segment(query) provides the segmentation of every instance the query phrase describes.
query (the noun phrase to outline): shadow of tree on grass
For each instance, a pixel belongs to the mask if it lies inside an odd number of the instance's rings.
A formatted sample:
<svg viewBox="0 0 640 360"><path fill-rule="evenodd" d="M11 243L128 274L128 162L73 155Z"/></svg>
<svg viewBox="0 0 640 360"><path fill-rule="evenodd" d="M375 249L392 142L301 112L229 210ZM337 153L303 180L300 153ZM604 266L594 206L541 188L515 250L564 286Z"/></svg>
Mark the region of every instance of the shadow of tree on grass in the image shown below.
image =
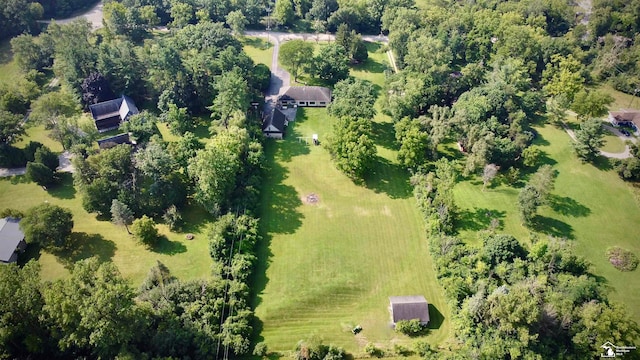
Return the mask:
<svg viewBox="0 0 640 360"><path fill-rule="evenodd" d="M565 216L579 217L583 217L587 216L592 212L589 208L579 203L571 198L551 194L549 200L549 205L553 211Z"/></svg>
<svg viewBox="0 0 640 360"><path fill-rule="evenodd" d="M568 224L559 220L539 215L536 215L532 221L531 226L532 229L538 232L560 238L574 239L574 231L571 225Z"/></svg>
<svg viewBox="0 0 640 360"><path fill-rule="evenodd" d="M63 199L71 199L75 198L76 191L73 185L73 179L71 173L59 173L56 175L60 178L60 182L48 188L48 193L52 196L56 198Z"/></svg>
<svg viewBox="0 0 640 360"><path fill-rule="evenodd" d="M399 164L395 164L381 157L377 157L376 164L366 178L365 183L366 187L378 193L385 193L390 197L394 199L399 198L407 198L412 196L412 187L409 180L409 172L403 168Z"/></svg>
<svg viewBox="0 0 640 360"><path fill-rule="evenodd" d="M296 129L296 124L306 120L306 114L298 109L295 122L290 122L286 132L285 139L281 141L271 140L268 141L267 147L273 148L274 154L266 155L266 148L265 151L265 155L285 162L290 162L293 157L309 154L310 151L309 146L306 141L299 140L299 138L304 136Z"/></svg>
<svg viewBox="0 0 640 360"><path fill-rule="evenodd" d="M502 229L504 224L502 219L506 216L506 212L504 211L493 210L485 208L476 208L472 209L468 209L460 211L458 217L458 221L456 222L456 226L459 230L480 231L490 228L494 219L498 222L496 228L497 229Z"/></svg>
<svg viewBox="0 0 640 360"><path fill-rule="evenodd" d="M115 254L116 247L114 242L106 239L101 234L91 234L83 232L72 232L68 241L67 249L58 251L51 252L62 262L65 267L72 267L75 262L95 256L99 259L100 262L110 261Z"/></svg>
<svg viewBox="0 0 640 360"><path fill-rule="evenodd" d="M388 149L395 150L399 150L400 147L398 143L395 138L395 132L393 123L387 122L372 122L372 139L374 143Z"/></svg>
<svg viewBox="0 0 640 360"><path fill-rule="evenodd" d="M173 255L186 252L186 246L182 243L178 241L173 241L169 240L166 236L160 236L157 243L150 249L154 252L169 255Z"/></svg>

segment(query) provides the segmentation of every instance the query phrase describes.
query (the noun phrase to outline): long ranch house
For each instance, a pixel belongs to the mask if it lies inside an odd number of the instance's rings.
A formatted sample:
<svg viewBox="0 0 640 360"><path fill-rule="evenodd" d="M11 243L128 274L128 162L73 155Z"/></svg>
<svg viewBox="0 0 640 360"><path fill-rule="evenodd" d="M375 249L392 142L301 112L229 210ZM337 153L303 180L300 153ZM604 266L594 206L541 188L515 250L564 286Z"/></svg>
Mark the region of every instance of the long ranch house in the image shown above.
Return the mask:
<svg viewBox="0 0 640 360"><path fill-rule="evenodd" d="M325 107L329 105L331 101L331 91L329 88L317 86L303 86L299 87L288 87L282 95L278 99L278 104L281 106L289 106L312 107Z"/></svg>

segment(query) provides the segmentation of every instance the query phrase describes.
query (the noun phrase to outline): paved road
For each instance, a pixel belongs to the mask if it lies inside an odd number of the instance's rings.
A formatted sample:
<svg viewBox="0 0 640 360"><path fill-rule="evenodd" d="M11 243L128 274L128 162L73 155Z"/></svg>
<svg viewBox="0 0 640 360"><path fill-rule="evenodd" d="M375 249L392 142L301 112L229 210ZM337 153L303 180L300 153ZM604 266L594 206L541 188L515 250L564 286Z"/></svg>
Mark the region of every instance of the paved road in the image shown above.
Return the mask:
<svg viewBox="0 0 640 360"><path fill-rule="evenodd" d="M103 2L101 1L85 12L78 15L63 19L55 19L56 23L61 24L66 24L71 22L79 18L86 18L92 25L94 30L98 29L103 27L102 18L103 20ZM47 23L51 21L42 21Z"/></svg>
<svg viewBox="0 0 640 360"><path fill-rule="evenodd" d="M627 137L614 127L610 125L602 124L604 129L619 137L622 142L630 141L637 144L637 139L634 137ZM614 153L606 152L601 150L600 153L601 155L609 158L624 159L631 157L630 149L627 144L624 151L620 153ZM563 122L562 126L564 129L574 142L577 141L574 131L572 130Z"/></svg>
<svg viewBox="0 0 640 360"><path fill-rule="evenodd" d="M56 171L63 172L68 172L73 173L74 169L71 160L74 155L66 151L59 155L59 166ZM27 172L25 167L20 168L0 168L0 177L7 177L19 175L23 175Z"/></svg>
<svg viewBox="0 0 640 360"><path fill-rule="evenodd" d="M630 141L637 144L637 139L634 137L627 137L614 127L610 125L603 125L603 128L614 134L614 135L619 137L622 142ZM601 155L611 158L624 159L631 157L630 148L626 144L624 152L620 153L612 153L600 151Z"/></svg>

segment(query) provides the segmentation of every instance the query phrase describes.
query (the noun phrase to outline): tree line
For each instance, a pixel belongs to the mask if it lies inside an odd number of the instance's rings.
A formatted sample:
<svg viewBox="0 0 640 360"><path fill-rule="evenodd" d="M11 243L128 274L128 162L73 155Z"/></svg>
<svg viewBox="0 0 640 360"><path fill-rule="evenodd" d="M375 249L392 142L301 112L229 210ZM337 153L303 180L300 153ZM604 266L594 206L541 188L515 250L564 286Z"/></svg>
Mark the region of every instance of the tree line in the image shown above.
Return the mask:
<svg viewBox="0 0 640 360"><path fill-rule="evenodd" d="M182 281L172 276L168 268L160 262L150 270L145 280L138 289L134 289L112 262L100 262L96 257L78 261L73 265L69 277L51 282L42 280L38 263L32 260L22 267L12 264L0 268L0 310L2 314L0 342L0 356L10 358L44 357L56 359L85 357L92 358L178 358L207 359L246 354L249 350L249 337L252 331L251 322L253 313L249 306L249 288L247 282L255 258L254 245L259 239L258 220L247 215L228 214L220 218L206 231L215 270L210 277L189 281ZM60 222L61 230L65 225L59 216L52 216ZM72 220L70 212L60 209L69 216L67 223ZM72 223L65 228L71 232Z"/></svg>

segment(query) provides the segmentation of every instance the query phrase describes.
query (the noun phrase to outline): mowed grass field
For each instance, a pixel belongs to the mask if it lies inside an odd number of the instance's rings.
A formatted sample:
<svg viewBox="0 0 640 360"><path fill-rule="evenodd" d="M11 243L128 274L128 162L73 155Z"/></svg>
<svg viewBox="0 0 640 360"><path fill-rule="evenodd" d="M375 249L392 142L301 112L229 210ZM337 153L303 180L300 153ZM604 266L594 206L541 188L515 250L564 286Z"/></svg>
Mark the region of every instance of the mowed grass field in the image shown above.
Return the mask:
<svg viewBox="0 0 640 360"><path fill-rule="evenodd" d="M600 158L596 165L581 163L573 152L568 135L563 131L551 125L535 127L539 134L535 142L546 154L546 162L553 165L558 173L550 205L541 207L535 220L536 225L533 232L521 225L517 205L517 197L520 189L501 184L481 192L482 183L479 179L462 182L455 187L456 202L461 208L462 219L460 236L467 241L476 242L475 232L487 228L492 218L498 218L503 225L501 231L512 234L525 243L529 243L533 234L540 237L551 236L564 237L574 244L576 253L586 258L592 265L592 272L601 278L603 286L607 286L609 297L626 305L633 319L640 319L640 277L637 270L632 272L620 272L610 265L605 255L607 247L618 245L640 255L640 193L629 183L623 182L609 166L606 159Z"/></svg>
<svg viewBox="0 0 640 360"><path fill-rule="evenodd" d="M413 197L408 174L397 165L391 120L380 114L376 117L373 128L379 156L375 174L364 184L356 184L335 168L326 149L311 143L311 134L318 134L322 143L330 132L332 121L324 108L299 108L295 123L290 123L285 141L267 141L266 156L269 166L261 203L264 241L260 244L259 253L260 260L255 285L256 296L255 303L259 341L265 341L271 350L285 352L293 350L299 340L315 337L329 343L341 346L353 353L362 353L365 345L370 342L384 348L392 348L394 343L411 344L414 340L397 334L391 329L388 296L422 294L430 301L431 331L424 339L436 347L452 335L448 309L433 270L422 220ZM351 71L352 75L372 81L379 90L384 81L386 53L376 52L380 45L368 44L370 60ZM363 327L361 334L354 336L350 331L356 324ZM318 197L318 203L308 202L309 195Z"/></svg>
<svg viewBox="0 0 640 360"><path fill-rule="evenodd" d="M378 171L366 185L356 185L334 167L326 148L298 141L297 137L310 136L316 132L322 142L330 130L331 120L324 109L299 109L296 122L290 125L286 141L268 141L266 154L270 166L262 198L262 224L265 239L260 247L260 258L265 261L256 273L265 275L256 280L256 315L262 328L260 336L272 350L281 351L293 350L298 341L316 335L330 343L342 346L352 352L361 352L368 341L390 347L391 340L408 343L413 340L395 334L389 325L388 296L422 294L431 302L432 331L426 339L435 346L448 338L451 331L446 303L432 267L422 221L411 192L408 176L388 159L381 158ZM358 323L365 329L356 337L349 331ZM307 196L314 194L320 199L315 204L307 202Z"/></svg>

